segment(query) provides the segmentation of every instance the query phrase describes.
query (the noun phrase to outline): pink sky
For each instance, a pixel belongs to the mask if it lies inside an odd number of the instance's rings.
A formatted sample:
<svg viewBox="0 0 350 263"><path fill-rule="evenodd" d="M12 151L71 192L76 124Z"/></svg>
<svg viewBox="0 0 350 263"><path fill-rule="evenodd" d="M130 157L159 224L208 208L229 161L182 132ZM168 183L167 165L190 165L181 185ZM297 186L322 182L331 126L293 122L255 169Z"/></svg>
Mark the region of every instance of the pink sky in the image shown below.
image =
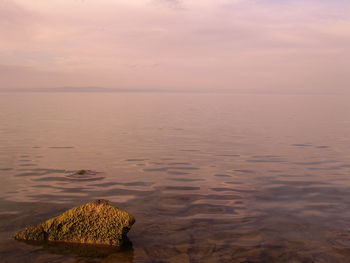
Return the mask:
<svg viewBox="0 0 350 263"><path fill-rule="evenodd" d="M45 0L0 0L0 88L45 88L67 86L94 86L110 88L192 90L267 92L328 93L341 93L349 91L350 75L350 1L314 0L215 0Z"/></svg>

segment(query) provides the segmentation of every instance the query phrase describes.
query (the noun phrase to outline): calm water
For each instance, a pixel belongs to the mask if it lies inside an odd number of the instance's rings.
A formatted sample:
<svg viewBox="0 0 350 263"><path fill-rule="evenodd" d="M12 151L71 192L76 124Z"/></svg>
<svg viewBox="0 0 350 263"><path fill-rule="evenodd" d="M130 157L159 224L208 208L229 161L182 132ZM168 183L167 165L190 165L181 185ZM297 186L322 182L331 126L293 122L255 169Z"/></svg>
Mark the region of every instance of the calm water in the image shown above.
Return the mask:
<svg viewBox="0 0 350 263"><path fill-rule="evenodd" d="M0 262L247 262L331 262L350 263L350 98L338 96L310 96L189 94L45 93L0 93ZM29 244L12 240L10 236L25 226L38 223L76 205L98 198L108 199L135 215L137 221L129 235L133 245L120 251L46 244ZM90 168L101 173L80 178L70 176L71 171Z"/></svg>

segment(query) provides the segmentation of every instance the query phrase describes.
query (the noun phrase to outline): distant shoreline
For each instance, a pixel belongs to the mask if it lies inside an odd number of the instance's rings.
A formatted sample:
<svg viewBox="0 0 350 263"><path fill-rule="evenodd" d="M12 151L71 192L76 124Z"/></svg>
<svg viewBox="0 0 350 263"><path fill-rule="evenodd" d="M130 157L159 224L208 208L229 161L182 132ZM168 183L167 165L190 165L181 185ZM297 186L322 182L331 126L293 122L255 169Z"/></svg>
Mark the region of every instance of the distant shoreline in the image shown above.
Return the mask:
<svg viewBox="0 0 350 263"><path fill-rule="evenodd" d="M254 95L350 95L350 93L342 92L337 93L323 92L314 93L288 92L266 92L235 90L181 90L149 89L121 89L86 87L78 88L70 87L64 87L60 88L0 88L0 93L175 93L182 94L180 93L197 94L221 94Z"/></svg>

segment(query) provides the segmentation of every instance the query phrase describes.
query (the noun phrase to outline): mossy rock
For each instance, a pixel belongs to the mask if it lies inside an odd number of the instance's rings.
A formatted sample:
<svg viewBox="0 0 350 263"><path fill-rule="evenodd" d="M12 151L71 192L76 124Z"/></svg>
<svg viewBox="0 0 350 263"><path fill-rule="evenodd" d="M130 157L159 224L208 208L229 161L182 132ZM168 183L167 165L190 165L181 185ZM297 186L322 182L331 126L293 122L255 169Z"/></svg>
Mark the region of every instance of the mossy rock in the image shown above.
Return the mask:
<svg viewBox="0 0 350 263"><path fill-rule="evenodd" d="M67 242L74 243L92 244L101 245L122 246L124 241L127 240L126 235L135 221L134 217L128 213L119 209L106 200L97 200L86 204L73 208L56 217L55 217L35 226L31 226L17 233L13 238L20 240L45 241Z"/></svg>

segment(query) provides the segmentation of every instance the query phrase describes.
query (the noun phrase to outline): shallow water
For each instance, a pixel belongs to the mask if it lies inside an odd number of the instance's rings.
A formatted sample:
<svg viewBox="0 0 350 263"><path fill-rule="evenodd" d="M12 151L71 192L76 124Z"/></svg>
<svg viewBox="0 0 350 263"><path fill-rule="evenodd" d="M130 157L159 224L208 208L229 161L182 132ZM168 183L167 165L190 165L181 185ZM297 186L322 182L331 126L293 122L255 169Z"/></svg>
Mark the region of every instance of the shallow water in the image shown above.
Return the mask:
<svg viewBox="0 0 350 263"><path fill-rule="evenodd" d="M350 97L332 96L248 95L217 94L34 93L0 93L0 262L247 262L350 262ZM98 198L107 199L135 215L137 221L129 234L132 245L121 251L49 244L31 244L15 241L10 237L18 230L28 225L38 223L76 205ZM80 176L71 176L72 172L81 169L89 169L99 172Z"/></svg>

